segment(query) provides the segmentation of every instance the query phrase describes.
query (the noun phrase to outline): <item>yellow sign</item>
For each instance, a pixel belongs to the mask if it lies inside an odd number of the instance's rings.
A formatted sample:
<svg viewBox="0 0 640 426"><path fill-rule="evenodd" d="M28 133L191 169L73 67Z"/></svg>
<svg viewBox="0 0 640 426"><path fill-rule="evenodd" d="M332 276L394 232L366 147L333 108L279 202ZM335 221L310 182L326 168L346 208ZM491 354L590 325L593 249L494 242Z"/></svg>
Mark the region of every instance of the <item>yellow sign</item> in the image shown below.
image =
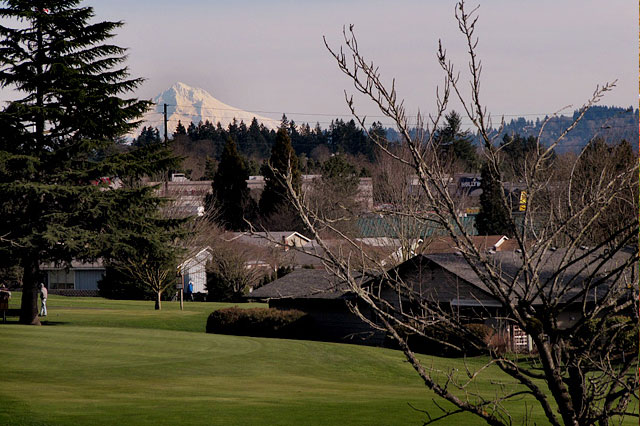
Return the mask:
<svg viewBox="0 0 640 426"><path fill-rule="evenodd" d="M526 191L521 191L520 195L519 206L519 211L526 211L527 197Z"/></svg>

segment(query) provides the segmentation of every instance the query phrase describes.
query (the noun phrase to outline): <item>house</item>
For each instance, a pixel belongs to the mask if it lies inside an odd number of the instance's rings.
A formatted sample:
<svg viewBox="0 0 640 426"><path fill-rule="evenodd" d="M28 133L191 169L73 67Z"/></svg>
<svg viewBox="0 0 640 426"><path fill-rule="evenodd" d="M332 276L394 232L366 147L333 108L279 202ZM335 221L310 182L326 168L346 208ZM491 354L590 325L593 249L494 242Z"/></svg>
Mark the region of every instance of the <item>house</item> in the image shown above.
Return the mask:
<svg viewBox="0 0 640 426"><path fill-rule="evenodd" d="M41 265L40 269L45 275L45 282L51 294L58 294L72 296L98 296L98 282L104 277L106 270L102 260L99 259L94 262L87 262L73 261L66 267L63 265L52 263Z"/></svg>
<svg viewBox="0 0 640 426"><path fill-rule="evenodd" d="M233 245L235 249L244 253L248 259L246 264L247 268L261 268L270 273L282 266L297 266L304 265L316 267L321 267L322 263L315 255L317 247L314 242L305 236L295 231L284 231L282 232L227 232L221 236L223 241Z"/></svg>
<svg viewBox="0 0 640 426"><path fill-rule="evenodd" d="M212 192L211 181L192 181L186 178L184 174L178 173L173 173L169 181L157 182L147 182L147 185L156 187L156 195L174 200L163 209L168 210L167 214L177 217L196 216L203 216L205 212L205 204L206 196Z"/></svg>
<svg viewBox="0 0 640 426"><path fill-rule="evenodd" d="M178 266L178 271L183 276L183 280L185 287L190 281L193 285L193 293L207 293L206 286L206 265L212 258L211 250L210 247L205 247L193 255L188 258Z"/></svg>
<svg viewBox="0 0 640 426"><path fill-rule="evenodd" d="M462 323L484 323L491 326L507 338L513 351L531 350L531 341L525 333L506 319L507 312L465 259L458 253L434 253L417 255L386 272L385 277L373 278L361 284L376 294L397 312L411 313L421 310L421 304L428 304L455 314ZM362 314L371 321L376 321L367 308L358 303L355 294L342 283L325 271L309 271L301 270L286 276L254 291L250 298L267 300L270 307L282 309L298 309L309 313L316 321L319 328L326 328L325 335L343 341L350 336L367 336L359 342L371 344L384 344L384 336L374 330L349 310L349 304L358 306ZM560 312L557 318L558 328L570 327L579 318L583 303L594 304L615 284L637 282L637 266L623 268L615 277L597 282L587 294L585 299L573 299L583 288L600 256L585 249L583 253L573 254L576 260L560 274L559 266L567 254L566 248L545 251L538 260L538 276L542 284L555 280L569 289L559 300ZM506 278L512 277L513 287L513 298L525 288L524 279L517 273L522 266L521 253L514 251L497 251L490 255L495 269ZM633 249L621 252L598 267L598 272L618 269L625 265L632 254ZM389 279L401 282L413 291L411 297L397 292L394 286L388 284ZM539 295L531 301L534 308L543 303Z"/></svg>
<svg viewBox="0 0 640 426"><path fill-rule="evenodd" d="M41 264L40 269L44 275L43 280L50 293L68 296L99 296L98 282L105 276L106 268L102 258L92 262L84 262L73 260L69 266L56 263ZM188 258L177 268L183 275L185 284L192 281L195 293L206 293L206 264L212 257L208 246Z"/></svg>
<svg viewBox="0 0 640 426"><path fill-rule="evenodd" d="M413 297L427 304L431 303L449 312L455 313L462 323L483 322L507 336L512 350L518 351L531 349L531 341L524 332L507 320L508 313L468 262L458 253L420 254L388 271L388 275L399 280L412 289ZM567 290L558 299L557 326L562 329L572 326L581 315L583 304L596 304L614 285L637 282L637 265L621 269L633 255L633 249L624 250L606 261L601 260L603 252L590 252L588 248L581 248L576 254L564 249L548 250L538 256L535 261L541 294L532 299L533 310L543 305L543 297L549 297L553 281ZM521 272L522 260L520 251L492 251L490 257L492 266L505 280L503 290L516 302L528 287ZM383 298L398 310L406 312L417 306L405 297L401 297L389 286L380 286ZM620 270L619 274L605 279L607 271ZM590 289L583 297L573 298L583 294L586 284ZM567 256L575 260L567 266ZM596 280L592 283L590 278L597 272ZM477 268L482 271L483 267L478 263Z"/></svg>
<svg viewBox="0 0 640 426"><path fill-rule="evenodd" d="M357 192L354 198L365 210L370 211L373 209L373 180L369 177L360 177ZM254 198L258 198L266 183L263 176L250 176L246 182ZM301 181L302 191L305 192L309 190L313 185L315 181L321 179L322 175L301 175Z"/></svg>
<svg viewBox="0 0 640 426"><path fill-rule="evenodd" d="M309 337L314 339L373 345L383 345L385 338L384 334L374 330L351 312L349 305L357 302L354 294L348 290L347 285L325 270L317 269L298 269L274 281L255 290L246 297L250 300L257 301L268 301L269 307L283 310L296 309L307 313L313 320L313 330L309 330ZM360 308L367 314L368 308L364 305Z"/></svg>

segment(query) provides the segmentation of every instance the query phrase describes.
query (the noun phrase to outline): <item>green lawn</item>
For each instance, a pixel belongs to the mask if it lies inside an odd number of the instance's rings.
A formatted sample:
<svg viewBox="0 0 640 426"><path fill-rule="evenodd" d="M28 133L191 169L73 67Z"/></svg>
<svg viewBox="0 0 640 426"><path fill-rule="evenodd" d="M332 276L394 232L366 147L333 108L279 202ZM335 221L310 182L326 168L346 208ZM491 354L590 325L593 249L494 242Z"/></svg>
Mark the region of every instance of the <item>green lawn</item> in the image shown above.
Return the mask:
<svg viewBox="0 0 640 426"><path fill-rule="evenodd" d="M318 342L212 335L203 332L208 312L225 304L187 303L181 313L177 303L165 303L162 311L154 311L152 302L113 301L97 298L69 298L50 296L50 315L41 327L0 324L0 425L132 424L309 425L359 425L422 424L425 415L409 407L434 410L433 394L427 391L400 352L379 348ZM480 376L476 389L490 397L500 382L510 386L513 381L494 370L490 370ZM464 368L463 360L426 357L427 365L437 369ZM473 416L456 415L441 424L481 425ZM515 418L522 418L526 400L519 400L508 406ZM545 424L544 419L534 411L537 424ZM469 363L478 364L483 359L471 359ZM11 302L17 307L19 295Z"/></svg>
<svg viewBox="0 0 640 426"><path fill-rule="evenodd" d="M170 330L204 332L207 318L213 310L236 305L229 303L184 302L184 311L180 311L179 302L162 302L162 311L154 311L154 301L147 301L111 300L94 297L67 297L50 295L47 302L48 316L41 319L44 325L73 325L88 326L146 328ZM13 293L9 308L19 308L21 293ZM242 307L266 307L266 304L247 304Z"/></svg>

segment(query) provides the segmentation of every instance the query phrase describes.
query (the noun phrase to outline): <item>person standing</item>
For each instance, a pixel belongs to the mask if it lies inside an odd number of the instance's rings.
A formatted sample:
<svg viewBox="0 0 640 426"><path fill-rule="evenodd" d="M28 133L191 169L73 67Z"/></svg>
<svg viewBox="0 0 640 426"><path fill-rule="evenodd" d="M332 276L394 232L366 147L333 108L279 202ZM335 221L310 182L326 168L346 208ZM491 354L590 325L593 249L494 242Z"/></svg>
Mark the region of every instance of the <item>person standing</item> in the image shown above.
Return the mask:
<svg viewBox="0 0 640 426"><path fill-rule="evenodd" d="M188 284L188 296L190 300L190 301L194 301L193 294L193 284L191 280L190 280Z"/></svg>
<svg viewBox="0 0 640 426"><path fill-rule="evenodd" d="M6 311L9 309L8 306L9 299L11 298L11 293L6 287L3 283L1 286L0 284L0 310L2 314L2 320L5 324L6 322Z"/></svg>
<svg viewBox="0 0 640 426"><path fill-rule="evenodd" d="M41 283L40 286L41 306L40 316L47 316L47 309L46 304L48 293L47 289L43 283Z"/></svg>
<svg viewBox="0 0 640 426"><path fill-rule="evenodd" d="M3 302L7 302L8 304L8 300L11 299L11 293L8 289L3 283L1 286L0 284L0 303Z"/></svg>

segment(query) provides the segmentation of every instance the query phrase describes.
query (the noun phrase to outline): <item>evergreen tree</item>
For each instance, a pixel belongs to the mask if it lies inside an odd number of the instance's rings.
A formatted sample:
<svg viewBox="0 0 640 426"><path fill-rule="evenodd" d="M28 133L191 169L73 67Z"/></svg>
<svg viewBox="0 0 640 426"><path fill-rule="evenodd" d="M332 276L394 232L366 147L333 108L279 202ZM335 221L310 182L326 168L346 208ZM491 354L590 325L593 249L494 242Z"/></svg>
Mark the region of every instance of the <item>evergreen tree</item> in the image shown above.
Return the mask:
<svg viewBox="0 0 640 426"><path fill-rule="evenodd" d="M512 236L512 232L510 224L510 212L503 202L503 187L499 172L493 168L488 164L484 164L481 169L481 183L482 193L480 196L480 210L476 218L476 227L480 235L501 235Z"/></svg>
<svg viewBox="0 0 640 426"><path fill-rule="evenodd" d="M208 140L215 141L217 135L215 126L207 119L204 123L200 122L198 128L198 136L200 140Z"/></svg>
<svg viewBox="0 0 640 426"><path fill-rule="evenodd" d="M273 145L268 167L263 167L263 173L265 180L265 186L260 201L260 212L263 217L267 217L281 210L287 209L289 205L287 197L287 189L283 181L283 176L290 174L292 183L294 190L299 191L301 184L301 173L298 167L298 159L292 147L287 128L281 127L277 132L274 145Z"/></svg>
<svg viewBox="0 0 640 426"><path fill-rule="evenodd" d="M72 259L87 260L115 254L130 243L140 230L132 228L127 242L120 227L121 221L134 216L141 206L158 206L151 188L127 185L145 174L163 170L176 163L162 144L148 146L129 152L117 149L114 141L138 126L135 122L149 107L150 103L122 96L140 85L142 79L130 79L127 68L121 65L125 59L125 49L105 43L122 22L92 22L94 15L91 7L78 7L79 0L44 0L36 2L8 0L0 12L3 22L0 28L0 86L14 88L21 97L0 111L0 247L0 258L17 260L23 269L23 290L20 323L39 324L37 312L37 289L41 279L40 264L47 262L70 263ZM125 184L123 188L115 189L108 183L116 176Z"/></svg>
<svg viewBox="0 0 640 426"><path fill-rule="evenodd" d="M322 166L322 181L331 191L337 193L343 198L348 197L353 198L356 194L358 188L359 182L358 170L346 159L344 155L338 154L328 159Z"/></svg>
<svg viewBox="0 0 640 426"><path fill-rule="evenodd" d="M208 156L207 156L205 160L205 169L204 174L202 180L212 180L214 179L217 168L217 162L212 158Z"/></svg>
<svg viewBox="0 0 640 426"><path fill-rule="evenodd" d="M382 125L382 123L378 121L379 122L373 122L369 130L369 134L374 141L386 146L387 142L386 131Z"/></svg>
<svg viewBox="0 0 640 426"><path fill-rule="evenodd" d="M514 135L504 135L500 145L501 149L504 153L504 160L502 166L502 170L505 179L520 180L524 179L528 161L530 157L539 155L537 137L533 136L523 136L516 134ZM555 152L552 152L549 160L552 161L555 157ZM545 149L542 147L540 152Z"/></svg>
<svg viewBox="0 0 640 426"><path fill-rule="evenodd" d="M247 143L250 155L255 155L261 158L265 158L269 152L269 146L267 141L263 135L261 131L260 126L256 118L254 116L248 129Z"/></svg>
<svg viewBox="0 0 640 426"><path fill-rule="evenodd" d="M289 129L289 121L286 115L286 114L283 113L281 120L281 124L280 124L279 128L288 129Z"/></svg>
<svg viewBox="0 0 640 426"><path fill-rule="evenodd" d="M445 116L445 125L437 131L435 137L439 144L439 148L443 159L450 161L459 161L463 166L465 171L471 172L477 170L479 166L479 160L475 148L471 142L472 138L468 131L462 131L462 121L460 116L456 111L452 111Z"/></svg>
<svg viewBox="0 0 640 426"><path fill-rule="evenodd" d="M186 135L187 133L187 131L185 127L181 122L180 120L179 120L174 133L173 132L173 136L174 138L180 135Z"/></svg>
<svg viewBox="0 0 640 426"><path fill-rule="evenodd" d="M151 126L147 127L145 126L141 131L140 135L134 140L133 145L137 147L145 146L151 144L157 144L161 142L160 136L159 132L157 128Z"/></svg>
<svg viewBox="0 0 640 426"><path fill-rule="evenodd" d="M189 125L187 128L187 134L192 141L198 140L197 128L195 124L192 122L191 121Z"/></svg>
<svg viewBox="0 0 640 426"><path fill-rule="evenodd" d="M240 121L237 132L236 138L235 140L239 151L244 155L249 155L251 147L248 144L248 129L244 121Z"/></svg>
<svg viewBox="0 0 640 426"><path fill-rule="evenodd" d="M248 227L244 219L251 219L254 208L252 199L246 181L249 177L245 160L238 154L235 143L229 136L221 156L220 162L212 183L212 194L207 201L208 207L218 209L218 218L226 229L239 231L244 230Z"/></svg>

